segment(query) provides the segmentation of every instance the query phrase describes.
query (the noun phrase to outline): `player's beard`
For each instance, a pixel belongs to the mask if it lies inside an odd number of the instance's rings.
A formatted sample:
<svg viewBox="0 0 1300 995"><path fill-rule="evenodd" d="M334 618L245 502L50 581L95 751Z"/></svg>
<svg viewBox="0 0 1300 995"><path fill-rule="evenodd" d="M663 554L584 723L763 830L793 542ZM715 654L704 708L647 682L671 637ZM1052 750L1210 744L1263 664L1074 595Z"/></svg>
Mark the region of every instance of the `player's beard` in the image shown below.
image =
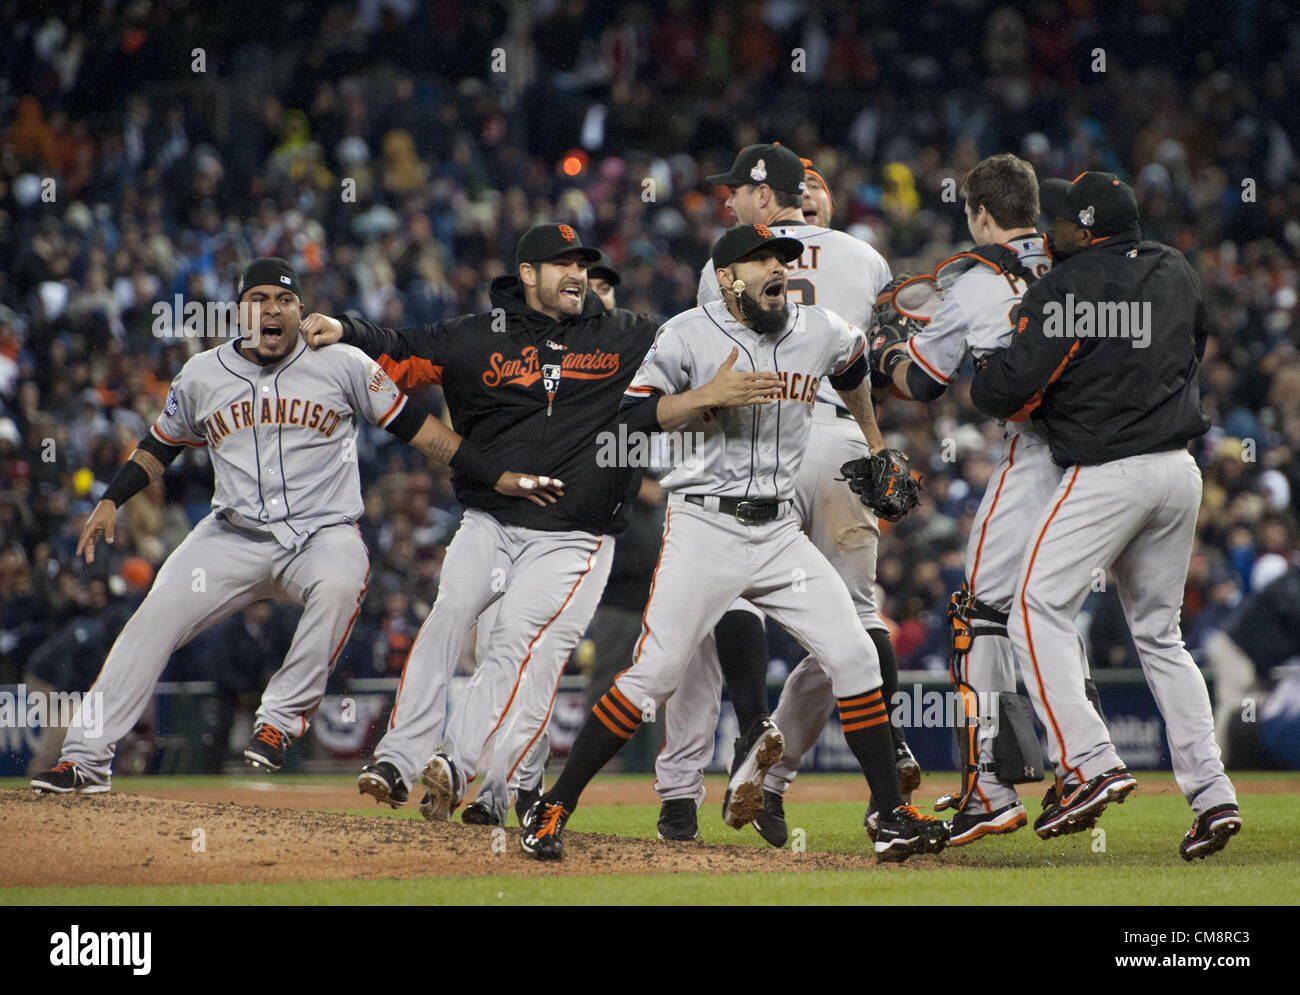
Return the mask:
<svg viewBox="0 0 1300 995"><path fill-rule="evenodd" d="M576 317L582 314L585 303L586 288L580 283L576 281L563 281L552 288L538 288L538 300L543 308L549 308L569 317ZM580 296L575 304L571 295L562 294L561 288L576 286Z"/></svg>
<svg viewBox="0 0 1300 995"><path fill-rule="evenodd" d="M737 296L737 302L744 320L748 325L761 335L775 334L785 329L789 319L788 305L784 297L779 309L768 309L746 289Z"/></svg>

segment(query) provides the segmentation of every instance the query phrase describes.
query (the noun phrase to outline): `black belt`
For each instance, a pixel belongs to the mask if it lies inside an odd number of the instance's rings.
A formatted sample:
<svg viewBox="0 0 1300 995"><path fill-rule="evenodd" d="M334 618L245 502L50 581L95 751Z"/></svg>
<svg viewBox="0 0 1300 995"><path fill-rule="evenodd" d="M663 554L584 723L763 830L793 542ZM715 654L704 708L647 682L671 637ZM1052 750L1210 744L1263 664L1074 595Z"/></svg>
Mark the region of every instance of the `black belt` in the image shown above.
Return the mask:
<svg viewBox="0 0 1300 995"><path fill-rule="evenodd" d="M783 502L771 499L763 500L753 500L722 497L718 499L718 512L731 515L743 524L750 525L764 524L774 520L780 515ZM704 507L709 498L697 495L685 495L684 501Z"/></svg>

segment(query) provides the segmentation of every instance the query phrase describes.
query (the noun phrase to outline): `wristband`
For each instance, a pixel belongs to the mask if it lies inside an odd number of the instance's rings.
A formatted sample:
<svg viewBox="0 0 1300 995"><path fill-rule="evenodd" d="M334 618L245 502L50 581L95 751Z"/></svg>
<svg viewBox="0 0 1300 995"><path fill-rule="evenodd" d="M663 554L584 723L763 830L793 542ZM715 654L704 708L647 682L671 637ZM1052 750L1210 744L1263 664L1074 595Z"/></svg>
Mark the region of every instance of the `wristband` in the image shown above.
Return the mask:
<svg viewBox="0 0 1300 995"><path fill-rule="evenodd" d="M467 439L463 438L449 462L450 468L472 481L482 484L493 489L505 471L500 468Z"/></svg>
<svg viewBox="0 0 1300 995"><path fill-rule="evenodd" d="M135 460L129 460L121 466L102 496L102 500L110 501L119 508L134 495L150 484L149 474Z"/></svg>
<svg viewBox="0 0 1300 995"><path fill-rule="evenodd" d="M909 358L906 349L895 349L882 358L881 365L883 373L892 380L893 373L897 366L904 361Z"/></svg>

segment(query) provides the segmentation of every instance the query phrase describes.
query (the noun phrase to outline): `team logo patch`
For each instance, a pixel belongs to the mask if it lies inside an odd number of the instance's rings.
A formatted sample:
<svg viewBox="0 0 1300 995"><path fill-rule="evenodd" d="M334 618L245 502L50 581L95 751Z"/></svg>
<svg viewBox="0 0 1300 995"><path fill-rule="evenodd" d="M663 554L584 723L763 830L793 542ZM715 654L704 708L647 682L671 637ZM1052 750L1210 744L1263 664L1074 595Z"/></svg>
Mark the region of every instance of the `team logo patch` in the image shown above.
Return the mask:
<svg viewBox="0 0 1300 995"><path fill-rule="evenodd" d="M390 379L382 367L377 364L372 364L368 385L368 389L372 392L380 392L387 388L391 383Z"/></svg>
<svg viewBox="0 0 1300 995"><path fill-rule="evenodd" d="M570 242L574 240L576 234L573 228L564 224L562 224L557 227L559 232L566 242Z"/></svg>
<svg viewBox="0 0 1300 995"><path fill-rule="evenodd" d="M754 166L750 170L749 174L752 180L756 183L762 183L766 178L768 174L766 169L765 160L760 158Z"/></svg>
<svg viewBox="0 0 1300 995"><path fill-rule="evenodd" d="M1078 216L1081 226L1086 227L1090 227L1094 224L1095 218L1095 206L1089 205L1088 207L1080 211Z"/></svg>
<svg viewBox="0 0 1300 995"><path fill-rule="evenodd" d="M280 280L283 284L287 286L291 286L292 282L289 276L281 275Z"/></svg>
<svg viewBox="0 0 1300 995"><path fill-rule="evenodd" d="M757 224L753 226L755 230L762 238L766 239L774 237L771 231L767 226L761 224Z"/></svg>
<svg viewBox="0 0 1300 995"><path fill-rule="evenodd" d="M174 387L169 389L164 406L164 413L169 416L175 415L178 410L178 401Z"/></svg>
<svg viewBox="0 0 1300 995"><path fill-rule="evenodd" d="M657 341L650 348L642 361L643 366L651 362L657 350Z"/></svg>
<svg viewBox="0 0 1300 995"><path fill-rule="evenodd" d="M870 347L872 352L878 351L885 342L885 335L881 334L873 339Z"/></svg>
<svg viewBox="0 0 1300 995"><path fill-rule="evenodd" d="M561 351L565 349L565 346L552 340L548 339L546 342L546 347L556 351Z"/></svg>

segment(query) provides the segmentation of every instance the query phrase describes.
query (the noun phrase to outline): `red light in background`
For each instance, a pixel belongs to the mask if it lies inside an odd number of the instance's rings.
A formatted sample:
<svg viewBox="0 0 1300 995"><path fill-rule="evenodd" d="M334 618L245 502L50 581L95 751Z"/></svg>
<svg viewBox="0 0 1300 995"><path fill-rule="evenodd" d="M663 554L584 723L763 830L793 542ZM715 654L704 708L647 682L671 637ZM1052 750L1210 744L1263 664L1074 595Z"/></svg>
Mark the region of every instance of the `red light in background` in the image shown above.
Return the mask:
<svg viewBox="0 0 1300 995"><path fill-rule="evenodd" d="M588 163L588 158L585 153L575 150L566 154L561 161L560 167L565 176L576 177L584 171Z"/></svg>

